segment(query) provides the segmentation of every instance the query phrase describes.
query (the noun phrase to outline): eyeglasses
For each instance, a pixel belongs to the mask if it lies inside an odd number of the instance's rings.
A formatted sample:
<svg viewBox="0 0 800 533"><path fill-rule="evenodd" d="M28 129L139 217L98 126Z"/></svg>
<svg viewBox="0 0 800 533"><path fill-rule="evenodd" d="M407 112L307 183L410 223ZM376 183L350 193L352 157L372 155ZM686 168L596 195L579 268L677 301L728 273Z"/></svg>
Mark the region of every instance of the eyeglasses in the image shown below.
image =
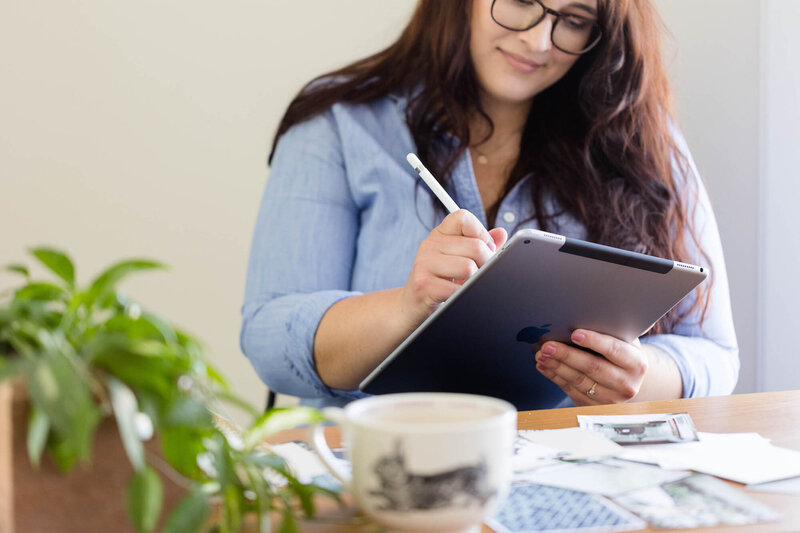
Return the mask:
<svg viewBox="0 0 800 533"><path fill-rule="evenodd" d="M568 54L579 55L586 53L598 44L602 36L602 32L596 20L573 14L562 13L549 8L539 0L493 0L491 8L492 19L499 25L509 30L519 32L528 30L536 26L549 14L555 17L551 32L551 41L556 48Z"/></svg>

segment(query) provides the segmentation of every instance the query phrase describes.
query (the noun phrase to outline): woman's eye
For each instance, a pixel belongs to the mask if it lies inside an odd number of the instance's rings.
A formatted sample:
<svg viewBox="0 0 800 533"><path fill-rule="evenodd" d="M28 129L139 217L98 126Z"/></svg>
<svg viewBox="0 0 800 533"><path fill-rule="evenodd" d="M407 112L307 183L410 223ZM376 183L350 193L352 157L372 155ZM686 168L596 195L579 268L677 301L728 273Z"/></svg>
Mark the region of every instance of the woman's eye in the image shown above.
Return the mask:
<svg viewBox="0 0 800 533"><path fill-rule="evenodd" d="M588 28L592 23L591 21L585 18L579 16L573 15L563 15L562 17L563 21L569 28L577 30L584 30Z"/></svg>

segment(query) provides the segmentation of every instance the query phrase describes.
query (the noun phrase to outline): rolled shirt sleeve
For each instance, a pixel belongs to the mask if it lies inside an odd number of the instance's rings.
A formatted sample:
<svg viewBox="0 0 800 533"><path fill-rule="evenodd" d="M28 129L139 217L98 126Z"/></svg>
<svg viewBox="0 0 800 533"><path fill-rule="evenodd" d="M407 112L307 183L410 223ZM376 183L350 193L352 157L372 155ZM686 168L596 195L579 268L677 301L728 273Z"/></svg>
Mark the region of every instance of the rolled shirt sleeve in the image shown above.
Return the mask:
<svg viewBox="0 0 800 533"><path fill-rule="evenodd" d="M324 313L339 300L361 293L349 289L358 231L358 210L350 195L336 123L329 112L291 128L279 141L262 200L253 237L242 313L243 317L240 339L241 348L264 383L274 391L304 398L341 398L345 400L361 396L359 391L338 391L328 388L319 378L313 362L314 336Z"/></svg>

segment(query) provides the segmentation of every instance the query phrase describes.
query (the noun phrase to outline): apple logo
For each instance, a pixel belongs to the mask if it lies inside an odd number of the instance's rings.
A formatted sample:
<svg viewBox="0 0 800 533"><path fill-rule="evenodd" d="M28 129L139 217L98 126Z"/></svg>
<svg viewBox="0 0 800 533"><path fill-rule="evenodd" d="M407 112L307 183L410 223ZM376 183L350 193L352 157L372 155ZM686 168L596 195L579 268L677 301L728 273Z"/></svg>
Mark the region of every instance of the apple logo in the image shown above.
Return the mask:
<svg viewBox="0 0 800 533"><path fill-rule="evenodd" d="M548 323L549 324L544 324L538 327L534 326L525 327L519 331L516 337L516 341L532 344L538 343L541 336L549 332L552 324Z"/></svg>

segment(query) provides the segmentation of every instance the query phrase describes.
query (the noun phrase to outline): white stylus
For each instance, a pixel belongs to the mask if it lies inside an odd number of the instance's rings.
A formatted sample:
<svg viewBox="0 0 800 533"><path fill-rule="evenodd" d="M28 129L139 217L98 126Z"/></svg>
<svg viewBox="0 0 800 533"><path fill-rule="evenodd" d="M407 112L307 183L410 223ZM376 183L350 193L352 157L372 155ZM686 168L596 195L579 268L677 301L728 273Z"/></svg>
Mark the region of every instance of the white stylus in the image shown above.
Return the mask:
<svg viewBox="0 0 800 533"><path fill-rule="evenodd" d="M414 153L407 154L407 160L426 184L436 196L444 205L450 213L459 210L458 206L454 201L422 163Z"/></svg>

